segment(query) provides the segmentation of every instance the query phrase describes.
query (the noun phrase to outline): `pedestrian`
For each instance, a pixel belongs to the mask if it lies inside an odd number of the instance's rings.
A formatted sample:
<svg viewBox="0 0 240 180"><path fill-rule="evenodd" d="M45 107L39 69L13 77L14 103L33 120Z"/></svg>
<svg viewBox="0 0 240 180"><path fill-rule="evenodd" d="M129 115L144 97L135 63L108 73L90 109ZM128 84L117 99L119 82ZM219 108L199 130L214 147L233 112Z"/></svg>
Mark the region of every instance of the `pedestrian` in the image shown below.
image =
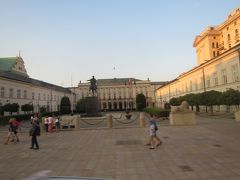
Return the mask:
<svg viewBox="0 0 240 180"><path fill-rule="evenodd" d="M60 128L60 117L58 115L55 120L55 124L56 132L59 132Z"/></svg>
<svg viewBox="0 0 240 180"><path fill-rule="evenodd" d="M48 132L51 132L52 134L53 130L53 117L49 116L48 119Z"/></svg>
<svg viewBox="0 0 240 180"><path fill-rule="evenodd" d="M45 131L48 132L48 117L47 115L44 119Z"/></svg>
<svg viewBox="0 0 240 180"><path fill-rule="evenodd" d="M9 121L9 122L8 126L9 124L8 131L7 138L4 144L8 144L10 140L10 139L14 139L14 129L13 125L12 121L13 123L13 119L12 117Z"/></svg>
<svg viewBox="0 0 240 180"><path fill-rule="evenodd" d="M13 118L12 123L12 128L14 135L16 138L16 142L19 142L18 132L20 129L20 122L15 118ZM14 142L15 137L13 140Z"/></svg>
<svg viewBox="0 0 240 180"><path fill-rule="evenodd" d="M31 145L30 149L33 149L38 150L39 148L38 139L37 141L37 136L40 136L40 127L39 123L35 118L33 122L32 121L32 126L30 130L29 135L32 136L31 141ZM35 145L35 149L34 147Z"/></svg>
<svg viewBox="0 0 240 180"><path fill-rule="evenodd" d="M150 118L149 116L149 131L150 137L148 143L145 145L150 146L150 149L154 149L155 148L154 146L158 147L158 146L162 144L162 142L158 136L157 137L157 133L158 127L157 129L156 118L152 115L154 114L149 114Z"/></svg>

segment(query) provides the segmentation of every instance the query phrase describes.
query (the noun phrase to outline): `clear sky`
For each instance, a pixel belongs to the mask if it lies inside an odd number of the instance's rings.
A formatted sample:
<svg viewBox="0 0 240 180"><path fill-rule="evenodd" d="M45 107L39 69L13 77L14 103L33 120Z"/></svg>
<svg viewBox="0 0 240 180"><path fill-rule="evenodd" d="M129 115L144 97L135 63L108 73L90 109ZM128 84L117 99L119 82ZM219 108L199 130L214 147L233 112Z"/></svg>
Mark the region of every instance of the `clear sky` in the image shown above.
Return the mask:
<svg viewBox="0 0 240 180"><path fill-rule="evenodd" d="M193 46L194 37L199 34L208 26L217 25L223 22L227 17L230 12L240 6L240 0L170 0L166 1L160 0L38 0L0 0L0 57L14 57L20 51L30 77L58 85L66 86L77 86L79 81L85 82L94 75L96 79L115 78L129 78L131 77L143 80L149 79L152 81L168 81L176 78L179 74L192 68L197 65L195 50Z"/></svg>

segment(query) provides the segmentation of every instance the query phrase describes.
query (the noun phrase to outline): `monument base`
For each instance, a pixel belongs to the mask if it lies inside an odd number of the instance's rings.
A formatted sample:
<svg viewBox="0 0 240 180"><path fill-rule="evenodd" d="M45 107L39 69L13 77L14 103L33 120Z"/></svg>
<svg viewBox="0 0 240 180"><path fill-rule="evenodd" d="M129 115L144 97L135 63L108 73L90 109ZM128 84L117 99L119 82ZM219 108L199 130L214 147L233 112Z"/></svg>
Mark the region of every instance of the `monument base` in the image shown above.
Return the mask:
<svg viewBox="0 0 240 180"><path fill-rule="evenodd" d="M86 97L85 100L85 104L86 116L93 117L98 114L99 114L99 107L98 98L95 96L88 96L90 97Z"/></svg>
<svg viewBox="0 0 240 180"><path fill-rule="evenodd" d="M195 112L190 111L188 112L171 112L170 115L170 125L195 125L196 123L196 121Z"/></svg>

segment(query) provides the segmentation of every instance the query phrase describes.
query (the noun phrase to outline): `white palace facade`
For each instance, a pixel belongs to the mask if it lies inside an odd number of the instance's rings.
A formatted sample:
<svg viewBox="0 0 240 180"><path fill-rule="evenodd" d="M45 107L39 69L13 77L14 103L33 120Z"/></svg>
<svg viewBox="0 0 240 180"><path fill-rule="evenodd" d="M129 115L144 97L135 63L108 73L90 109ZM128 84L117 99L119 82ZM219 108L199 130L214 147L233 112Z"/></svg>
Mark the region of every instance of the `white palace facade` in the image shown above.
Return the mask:
<svg viewBox="0 0 240 180"><path fill-rule="evenodd" d="M240 9L238 8L232 12L222 24L215 26L207 27L200 35L196 36L193 46L196 48L197 60L197 66L184 73L180 74L177 78L173 80L161 87L156 90L157 103L159 107L163 107L165 103L169 102L170 98L182 96L191 93L199 93L207 91L214 90L223 92L230 88L237 90L240 90L240 22Z"/></svg>
<svg viewBox="0 0 240 180"><path fill-rule="evenodd" d="M38 80L30 78L27 73L24 63L23 59L19 56L16 57L0 58L0 105L4 105L8 103L18 103L20 107L25 104L31 104L34 108L34 112L39 112L41 107L44 107L48 111L52 112L53 111L58 111L60 106L61 97L66 96L71 100L73 100L74 95L69 89L58 86ZM21 108L19 108L21 114Z"/></svg>
<svg viewBox="0 0 240 180"><path fill-rule="evenodd" d="M167 82L152 82L148 79L149 80L141 80L133 78L113 78L111 79L97 79L97 94L99 101L101 110L117 110L136 109L136 95L142 93L146 98L148 108L149 107L156 107L156 100L155 91ZM89 96L89 89L90 83L83 83L79 82L78 86L70 89L76 94L76 102L81 99Z"/></svg>

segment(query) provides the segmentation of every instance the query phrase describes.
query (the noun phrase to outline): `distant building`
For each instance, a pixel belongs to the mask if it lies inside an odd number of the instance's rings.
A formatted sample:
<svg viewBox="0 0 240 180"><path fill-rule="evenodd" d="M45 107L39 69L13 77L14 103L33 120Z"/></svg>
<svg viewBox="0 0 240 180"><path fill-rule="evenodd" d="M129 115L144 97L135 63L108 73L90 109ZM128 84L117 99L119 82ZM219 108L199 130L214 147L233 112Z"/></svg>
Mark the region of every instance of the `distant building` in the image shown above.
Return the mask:
<svg viewBox="0 0 240 180"><path fill-rule="evenodd" d="M39 112L40 108L44 108L48 111L57 111L59 110L61 98L64 96L68 96L71 100L73 96L72 92L68 89L38 80L30 78L27 73L24 63L23 59L19 56L18 57L0 58L0 104L3 105L9 103L18 103L20 107L19 111L21 114L21 105L28 104L32 104L34 108L34 112Z"/></svg>
<svg viewBox="0 0 240 180"><path fill-rule="evenodd" d="M141 80L133 78L114 78L112 79L98 79L97 82L97 95L100 102L100 106L101 110L119 110L132 109L136 109L136 95L141 93L144 94L147 100L147 106L153 107L157 105L156 104L155 90L167 82L152 82L149 80ZM79 83L77 87L72 88L72 90L76 95L76 101L77 101L89 95L89 83Z"/></svg>
<svg viewBox="0 0 240 180"><path fill-rule="evenodd" d="M207 91L214 90L223 92L230 88L240 90L240 38L239 34L240 30L240 10L239 8L230 13L226 21L219 25L206 28L200 35L196 36L193 46L196 48L197 60L197 66L190 70L181 74L175 79L161 87L156 90L157 102L161 108L165 103L169 102L170 98L182 96L186 94L193 93L199 93Z"/></svg>

